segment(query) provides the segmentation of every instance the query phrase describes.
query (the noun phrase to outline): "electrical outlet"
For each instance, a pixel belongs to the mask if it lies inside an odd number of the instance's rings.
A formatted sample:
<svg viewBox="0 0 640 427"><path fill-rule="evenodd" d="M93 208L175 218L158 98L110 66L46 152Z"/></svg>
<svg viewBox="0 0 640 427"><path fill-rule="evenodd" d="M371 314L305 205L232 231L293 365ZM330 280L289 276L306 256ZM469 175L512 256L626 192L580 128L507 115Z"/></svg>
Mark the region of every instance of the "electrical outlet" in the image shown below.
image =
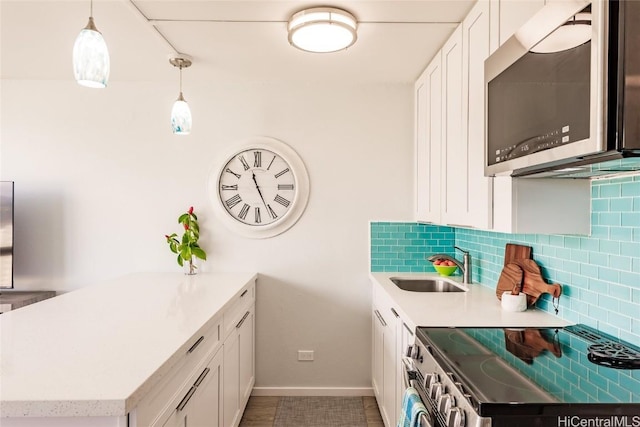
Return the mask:
<svg viewBox="0 0 640 427"><path fill-rule="evenodd" d="M312 350L299 350L298 353L298 361L313 361L314 359L314 351Z"/></svg>

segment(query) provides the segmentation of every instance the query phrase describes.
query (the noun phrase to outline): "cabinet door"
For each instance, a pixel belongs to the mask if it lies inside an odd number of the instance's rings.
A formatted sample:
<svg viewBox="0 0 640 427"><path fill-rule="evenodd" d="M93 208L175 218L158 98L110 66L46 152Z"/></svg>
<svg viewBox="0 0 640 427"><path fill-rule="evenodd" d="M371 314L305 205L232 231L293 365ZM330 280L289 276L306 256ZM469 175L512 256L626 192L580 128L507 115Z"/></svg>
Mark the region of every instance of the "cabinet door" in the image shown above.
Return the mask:
<svg viewBox="0 0 640 427"><path fill-rule="evenodd" d="M492 225L492 199L493 179L484 176L485 115L484 82L484 62L490 54L490 9L488 1L479 1L473 8L462 23L463 53L462 69L463 73L463 114L462 118L463 128L462 140L465 145L460 149L466 152L466 164L460 164L460 168L467 170L466 183L458 189L459 195L465 199L458 205L460 216L458 220L460 224L483 229L490 229Z"/></svg>
<svg viewBox="0 0 640 427"><path fill-rule="evenodd" d="M223 345L224 356L223 361L223 411L224 427L230 427L235 426L239 421L240 416L239 381L239 351L240 351L238 334L234 331L228 336Z"/></svg>
<svg viewBox="0 0 640 427"><path fill-rule="evenodd" d="M249 313L238 329L239 339L239 381L240 403L241 412L243 411L252 391L255 380L255 354L254 350L255 342L255 323L254 306L247 312Z"/></svg>
<svg viewBox="0 0 640 427"><path fill-rule="evenodd" d="M254 350L254 307L252 304L235 326L235 330L231 332L224 342L224 396L223 403L224 409L223 414L225 427L233 427L238 425L250 394L252 390L255 376Z"/></svg>
<svg viewBox="0 0 640 427"><path fill-rule="evenodd" d="M468 154L466 143L463 139L462 126L462 81L463 77L462 68L462 26L459 26L442 48L442 99L443 127L442 131L443 143L442 151L443 155L442 169L442 190L441 201L442 221L447 224L460 225L464 222L467 210L467 197L466 188L468 180L468 171L466 167L468 163Z"/></svg>
<svg viewBox="0 0 640 427"><path fill-rule="evenodd" d="M187 407L186 427L195 426L218 427L223 427L222 420L222 353L219 351L206 368L209 370L203 372L196 383L197 389Z"/></svg>
<svg viewBox="0 0 640 427"><path fill-rule="evenodd" d="M191 426L222 427L222 377L221 373L222 367L222 351L218 351L204 368L193 384L184 395L177 407L163 424L163 427L187 427Z"/></svg>
<svg viewBox="0 0 640 427"><path fill-rule="evenodd" d="M380 317L380 313L374 305L373 310L372 324L371 328L373 332L372 337L372 347L371 364L372 368L371 379L372 388L378 402L378 406L382 406L383 369L384 351L384 329L386 325L384 325Z"/></svg>
<svg viewBox="0 0 640 427"><path fill-rule="evenodd" d="M414 108L415 116L415 153L416 181L415 185L416 193L416 220L430 222L439 223L441 218L440 212L442 145L442 55L439 51L417 81L415 87L415 104Z"/></svg>
<svg viewBox="0 0 640 427"><path fill-rule="evenodd" d="M396 413L397 375L397 366L399 359L397 337L397 324L401 321L395 312L389 310L383 313L385 319L388 319L389 324L385 331L383 347L384 347L383 366L383 399L385 410L387 416L388 426L395 426L398 418Z"/></svg>

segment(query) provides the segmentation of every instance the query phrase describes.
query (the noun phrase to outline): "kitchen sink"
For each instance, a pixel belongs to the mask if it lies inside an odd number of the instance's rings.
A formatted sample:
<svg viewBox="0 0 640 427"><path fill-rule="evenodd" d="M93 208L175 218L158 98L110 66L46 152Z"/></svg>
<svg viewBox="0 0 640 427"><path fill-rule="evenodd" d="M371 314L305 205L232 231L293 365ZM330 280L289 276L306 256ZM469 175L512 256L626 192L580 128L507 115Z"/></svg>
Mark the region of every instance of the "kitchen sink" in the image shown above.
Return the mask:
<svg viewBox="0 0 640 427"><path fill-rule="evenodd" d="M435 278L432 279L428 278L407 278L393 277L389 279L398 287L403 290L415 292L464 292L467 290L447 280Z"/></svg>

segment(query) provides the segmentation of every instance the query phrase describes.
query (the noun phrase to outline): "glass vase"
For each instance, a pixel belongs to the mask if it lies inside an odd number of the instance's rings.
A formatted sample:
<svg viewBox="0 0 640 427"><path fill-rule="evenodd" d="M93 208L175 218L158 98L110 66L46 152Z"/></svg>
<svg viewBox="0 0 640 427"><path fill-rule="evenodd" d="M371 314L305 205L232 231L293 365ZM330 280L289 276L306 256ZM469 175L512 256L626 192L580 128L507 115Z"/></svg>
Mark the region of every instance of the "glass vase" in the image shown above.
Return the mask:
<svg viewBox="0 0 640 427"><path fill-rule="evenodd" d="M190 260L186 260L183 262L183 266L185 275L196 275L198 271L197 257L193 256L192 256Z"/></svg>

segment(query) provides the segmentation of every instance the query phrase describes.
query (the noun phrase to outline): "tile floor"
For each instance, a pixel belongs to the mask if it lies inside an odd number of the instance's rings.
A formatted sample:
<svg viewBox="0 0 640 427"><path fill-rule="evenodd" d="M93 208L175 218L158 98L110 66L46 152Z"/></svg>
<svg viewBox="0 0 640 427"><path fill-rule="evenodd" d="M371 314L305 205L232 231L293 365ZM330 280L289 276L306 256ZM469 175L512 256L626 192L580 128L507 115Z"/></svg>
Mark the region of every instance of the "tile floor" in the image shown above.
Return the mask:
<svg viewBox="0 0 640 427"><path fill-rule="evenodd" d="M276 411L280 397L274 396L252 396L249 400L242 419L240 423L240 427L272 427L275 419ZM362 397L368 427L384 427L383 421L379 412L375 397L369 396Z"/></svg>

